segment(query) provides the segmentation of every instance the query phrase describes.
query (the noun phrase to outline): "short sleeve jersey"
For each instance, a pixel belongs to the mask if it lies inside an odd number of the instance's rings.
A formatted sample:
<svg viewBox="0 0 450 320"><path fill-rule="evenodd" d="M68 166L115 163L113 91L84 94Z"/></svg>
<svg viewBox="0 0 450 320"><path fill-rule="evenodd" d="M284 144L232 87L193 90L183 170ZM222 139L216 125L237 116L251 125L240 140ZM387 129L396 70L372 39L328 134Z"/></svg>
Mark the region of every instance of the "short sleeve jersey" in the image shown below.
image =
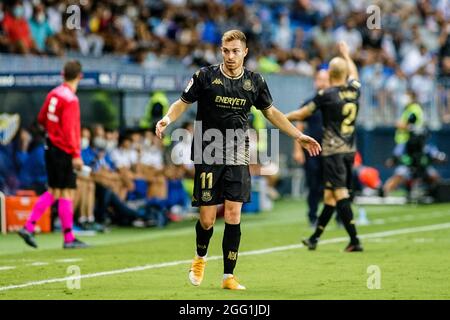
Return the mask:
<svg viewBox="0 0 450 320"><path fill-rule="evenodd" d="M355 136L355 126L359 108L359 101L361 84L356 80L349 80L346 85L340 86L335 86L324 90L320 90L313 99L307 106L312 112L321 111L323 120L323 132L322 147L324 156L341 153L347 153L356 151Z"/></svg>
<svg viewBox="0 0 450 320"><path fill-rule="evenodd" d="M261 111L272 107L272 98L264 78L260 75L244 68L242 73L238 76L233 78L225 74L220 64L199 69L193 76L181 96L181 100L187 103L198 103L191 158L196 163L238 165L249 165L249 141L248 136L250 108L254 106Z"/></svg>

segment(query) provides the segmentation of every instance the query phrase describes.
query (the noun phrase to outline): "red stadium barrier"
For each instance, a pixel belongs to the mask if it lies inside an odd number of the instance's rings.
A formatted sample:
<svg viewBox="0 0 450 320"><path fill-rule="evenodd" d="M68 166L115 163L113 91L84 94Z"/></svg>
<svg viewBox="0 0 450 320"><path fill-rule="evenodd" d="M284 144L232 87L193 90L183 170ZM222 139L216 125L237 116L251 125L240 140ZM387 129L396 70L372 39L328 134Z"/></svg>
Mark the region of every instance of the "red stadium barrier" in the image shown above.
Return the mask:
<svg viewBox="0 0 450 320"><path fill-rule="evenodd" d="M34 204L38 198L37 196L7 196L5 201L6 207L6 228L8 232L13 232L17 231L24 226L27 219L31 213L32 208ZM40 232L45 233L51 232L51 220L50 209L48 209L37 223L36 226L36 232Z"/></svg>

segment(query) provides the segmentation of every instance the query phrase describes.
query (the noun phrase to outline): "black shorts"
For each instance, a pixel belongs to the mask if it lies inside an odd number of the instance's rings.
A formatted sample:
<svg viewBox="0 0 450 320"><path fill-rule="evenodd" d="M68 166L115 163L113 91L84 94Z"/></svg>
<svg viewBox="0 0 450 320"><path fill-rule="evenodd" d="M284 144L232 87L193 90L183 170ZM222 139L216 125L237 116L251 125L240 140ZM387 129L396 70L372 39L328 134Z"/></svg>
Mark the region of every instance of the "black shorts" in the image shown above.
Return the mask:
<svg viewBox="0 0 450 320"><path fill-rule="evenodd" d="M355 152L349 153L336 154L327 156L323 156L323 173L324 183L325 189L330 189L332 190L342 188L352 189L352 174Z"/></svg>
<svg viewBox="0 0 450 320"><path fill-rule="evenodd" d="M195 165L194 192L193 190L192 206L196 207L221 204L226 200L238 202L250 202L251 179L248 165L213 165L199 164L201 165Z"/></svg>
<svg viewBox="0 0 450 320"><path fill-rule="evenodd" d="M65 189L76 189L76 175L73 168L72 163L72 156L55 146L47 139L45 154L46 167L48 180L48 184L50 188Z"/></svg>

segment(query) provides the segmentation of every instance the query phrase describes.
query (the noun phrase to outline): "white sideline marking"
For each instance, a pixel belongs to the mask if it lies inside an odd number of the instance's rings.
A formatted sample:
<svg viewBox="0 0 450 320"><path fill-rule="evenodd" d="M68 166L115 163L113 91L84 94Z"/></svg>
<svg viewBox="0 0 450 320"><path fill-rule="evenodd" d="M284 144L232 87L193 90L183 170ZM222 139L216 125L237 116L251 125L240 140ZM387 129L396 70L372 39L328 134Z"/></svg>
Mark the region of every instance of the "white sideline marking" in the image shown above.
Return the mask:
<svg viewBox="0 0 450 320"><path fill-rule="evenodd" d="M70 258L68 259L63 259L55 260L55 262L62 263L68 263L81 261L84 259L78 258Z"/></svg>
<svg viewBox="0 0 450 320"><path fill-rule="evenodd" d="M39 262L34 262L28 265L31 266L41 266L50 264L47 262L41 262L37 261Z"/></svg>
<svg viewBox="0 0 450 320"><path fill-rule="evenodd" d="M17 267L13 266L0 266L0 271L15 269Z"/></svg>
<svg viewBox="0 0 450 320"><path fill-rule="evenodd" d="M380 218L369 221L369 225L380 225L399 222L406 222L414 220L414 221L423 220L427 220L431 218L443 217L446 216L450 215L450 211L435 211L429 213L413 215L408 215L398 216L388 217L384 219ZM357 221L356 224L359 227L358 223Z"/></svg>
<svg viewBox="0 0 450 320"><path fill-rule="evenodd" d="M4 291L59 282L65 282L69 280L91 278L118 274L141 271L153 269L169 267L184 264L190 264L193 260L182 260L180 261L176 261L128 268L94 273L82 275L78 277L69 277L48 279L39 281L28 282L23 284L0 287L0 291ZM450 229L450 223L442 223L444 224L439 224L410 228L406 228L387 231L365 234L358 236L362 239L377 238L405 234L446 229ZM294 244L290 245L270 248L239 253L240 256L246 256L263 254L301 248L305 246L302 244ZM348 241L348 237L340 237L331 239L320 241L321 245ZM214 256L208 257L208 261L222 259L222 256Z"/></svg>

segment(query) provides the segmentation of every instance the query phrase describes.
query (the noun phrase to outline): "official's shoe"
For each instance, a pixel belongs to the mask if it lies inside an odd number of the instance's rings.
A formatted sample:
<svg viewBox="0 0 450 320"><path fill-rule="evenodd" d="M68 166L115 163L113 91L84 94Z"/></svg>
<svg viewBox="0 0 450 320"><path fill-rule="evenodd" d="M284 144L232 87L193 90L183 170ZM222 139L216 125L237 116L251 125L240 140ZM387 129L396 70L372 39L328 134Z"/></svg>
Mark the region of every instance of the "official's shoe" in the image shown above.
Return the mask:
<svg viewBox="0 0 450 320"><path fill-rule="evenodd" d="M315 250L317 246L317 241L313 241L310 239L305 239L301 241L303 242L302 243L310 250Z"/></svg>
<svg viewBox="0 0 450 320"><path fill-rule="evenodd" d="M362 248L361 244L350 244L352 243L348 244L346 248L345 247L345 252L362 252L363 250L363 246Z"/></svg>
<svg viewBox="0 0 450 320"><path fill-rule="evenodd" d="M23 228L18 231L18 235L24 240L26 244L34 248L36 248L38 247L34 237L34 233L29 232L26 228Z"/></svg>
<svg viewBox="0 0 450 320"><path fill-rule="evenodd" d="M202 281L204 276L204 272L206 264L206 260L204 257L200 257L196 256L193 261L191 265L191 267L189 271L189 279L192 285L196 286L200 285Z"/></svg>
<svg viewBox="0 0 450 320"><path fill-rule="evenodd" d="M229 276L228 278L223 280L222 283L222 289L237 290L246 290L245 286L241 285L234 276Z"/></svg>
<svg viewBox="0 0 450 320"><path fill-rule="evenodd" d="M77 249L90 247L87 244L77 239L73 240L75 241L69 242L64 242L63 247L65 249Z"/></svg>

